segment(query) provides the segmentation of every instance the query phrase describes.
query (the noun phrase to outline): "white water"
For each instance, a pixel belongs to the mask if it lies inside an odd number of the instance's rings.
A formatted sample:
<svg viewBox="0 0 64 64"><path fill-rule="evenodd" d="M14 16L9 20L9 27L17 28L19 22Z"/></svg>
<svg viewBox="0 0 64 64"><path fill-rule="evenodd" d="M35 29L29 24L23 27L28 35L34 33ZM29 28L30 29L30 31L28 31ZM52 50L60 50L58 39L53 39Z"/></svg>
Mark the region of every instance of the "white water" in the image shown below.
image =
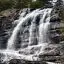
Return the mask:
<svg viewBox="0 0 64 64"><path fill-rule="evenodd" d="M64 6L64 0L62 0L63 4Z"/></svg>
<svg viewBox="0 0 64 64"><path fill-rule="evenodd" d="M18 22L16 27L14 29L11 36L8 41L7 45L7 49L5 50L0 50L0 54L1 53L5 55L5 57L0 58L4 61L2 62L7 61L8 61L12 59L23 59L27 60L34 61L40 60L39 56L40 54L44 54L45 53L45 49L48 45L50 42L49 38L48 37L48 33L50 25L50 16L52 9L53 8L48 8L46 9L42 9L44 10L37 9L30 13L25 16L23 16L27 13L25 12L21 13L19 19L14 22L18 21L16 22ZM26 30L28 26L29 27L28 30L29 30L29 34L26 34L30 37L27 37L28 41L27 44L28 46L24 48L24 46L22 49L23 43L25 46L26 42L20 42L21 47L19 48L21 49L16 50L15 44L16 46L17 44L15 43L19 43L17 41L18 37L16 36L21 36L21 38L24 34L25 28ZM27 25L24 29L23 25L25 23L26 24L29 20L30 18L31 20L31 24L30 22L29 26ZM35 23L39 21L36 21L37 17L37 16L41 17L40 18L38 26L37 24ZM22 32L22 34L18 35L18 34L21 30ZM37 40L37 44L35 44L35 40ZM27 35L23 36L25 37ZM26 40L24 38L22 39ZM54 2L56 2L55 0ZM50 64L49 62L48 64Z"/></svg>
<svg viewBox="0 0 64 64"><path fill-rule="evenodd" d="M17 35L20 30L21 27L22 29L22 26L23 22L27 22L29 18L31 18L32 17L33 19L33 14L38 11L36 10L34 11L26 16L26 17L20 20L18 25L15 27L9 40L8 41L7 49L12 49L13 50L15 48L14 45L16 42Z"/></svg>
<svg viewBox="0 0 64 64"><path fill-rule="evenodd" d="M47 41L48 37L47 38L47 34L50 24L49 20L50 22L50 16L51 10L47 11L49 10L43 10L45 11L43 16L41 20L40 19L39 31L39 44L45 43L50 41ZM45 18L47 14L47 16L49 17ZM44 22L45 20L45 24Z"/></svg>
<svg viewBox="0 0 64 64"><path fill-rule="evenodd" d="M50 1L52 3L53 7L57 1L58 0L54 0Z"/></svg>
<svg viewBox="0 0 64 64"><path fill-rule="evenodd" d="M28 47L30 43L31 45L34 41L35 44L34 39L35 37L38 38L35 36L33 35L37 34L33 32L36 28L36 18L38 15L42 15L39 26L39 33L38 31L39 35L39 39L38 46L41 42L41 45L43 43L47 43L46 40L47 38L48 40L47 36L48 26L50 25L49 20L50 22L50 14L52 9L46 9L42 10L36 10L29 14L24 18L20 21L19 20L19 24L15 27L13 32L9 40L8 41L7 49L11 49L14 50L15 48L16 40L18 35L17 35L20 30L22 27L23 22L27 22L30 18L34 20L31 21L31 25L29 31L29 35L28 33L29 37L29 40L28 45ZM44 17L49 16L46 18ZM35 15L34 16L34 14L35 14Z"/></svg>

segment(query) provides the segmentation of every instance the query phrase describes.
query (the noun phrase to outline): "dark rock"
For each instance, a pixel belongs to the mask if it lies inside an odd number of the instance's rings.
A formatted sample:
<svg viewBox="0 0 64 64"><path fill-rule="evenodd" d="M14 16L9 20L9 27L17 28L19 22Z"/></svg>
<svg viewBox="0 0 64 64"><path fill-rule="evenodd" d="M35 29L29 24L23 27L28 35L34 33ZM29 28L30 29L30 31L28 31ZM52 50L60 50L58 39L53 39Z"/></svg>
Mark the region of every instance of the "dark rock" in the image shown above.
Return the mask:
<svg viewBox="0 0 64 64"><path fill-rule="evenodd" d="M35 10L35 8L31 8L30 11L33 12L31 11Z"/></svg>
<svg viewBox="0 0 64 64"><path fill-rule="evenodd" d="M61 41L60 38L60 34L56 33L51 33L50 40L51 38L51 42L52 41L55 43L59 43Z"/></svg>
<svg viewBox="0 0 64 64"><path fill-rule="evenodd" d="M51 35L52 34L57 33L57 34L61 34L61 31L58 29L54 29L56 30L50 30Z"/></svg>
<svg viewBox="0 0 64 64"><path fill-rule="evenodd" d="M48 4L47 4L43 7L46 8L52 8L54 6L50 3Z"/></svg>
<svg viewBox="0 0 64 64"><path fill-rule="evenodd" d="M46 62L38 61L28 61L20 59L13 59L9 61L9 64L48 64Z"/></svg>
<svg viewBox="0 0 64 64"><path fill-rule="evenodd" d="M58 45L54 44L50 44L49 46L45 48L44 52L39 55L40 58L42 54L43 57L44 56L60 56L60 46L57 44ZM45 58L45 60L46 60L46 59ZM52 59L51 58L51 60L52 60Z"/></svg>
<svg viewBox="0 0 64 64"><path fill-rule="evenodd" d="M61 19L60 19L58 15L53 15L50 20L50 22L60 22Z"/></svg>
<svg viewBox="0 0 64 64"><path fill-rule="evenodd" d="M0 15L0 48L6 48L7 41L11 34L11 30L13 27L12 22L14 22L14 20L18 19L19 15L19 10L11 9L13 10L6 10L1 12Z"/></svg>

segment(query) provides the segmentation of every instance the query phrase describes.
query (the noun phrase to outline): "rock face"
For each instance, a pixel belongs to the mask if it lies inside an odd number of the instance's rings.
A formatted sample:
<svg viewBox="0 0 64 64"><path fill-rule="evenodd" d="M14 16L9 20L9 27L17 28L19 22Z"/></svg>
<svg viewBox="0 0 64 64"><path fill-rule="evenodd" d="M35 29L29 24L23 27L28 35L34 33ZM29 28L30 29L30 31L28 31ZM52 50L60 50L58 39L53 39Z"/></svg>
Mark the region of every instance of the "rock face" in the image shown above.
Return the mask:
<svg viewBox="0 0 64 64"><path fill-rule="evenodd" d="M64 17L63 14L64 7L62 6L64 6L62 0L58 0L56 4L53 9L51 16L51 21L50 19L51 25L51 29L50 27L51 30L50 31L51 37L50 37L52 41L56 42L54 43L59 43L60 41L64 41L63 28L64 30L64 24L63 20L64 22L63 17Z"/></svg>
<svg viewBox="0 0 64 64"><path fill-rule="evenodd" d="M19 11L14 9L12 10L6 10L1 12L0 15L0 48L6 48L6 43L8 39L10 36L11 29L13 26L12 27L12 22L17 19L19 15Z"/></svg>

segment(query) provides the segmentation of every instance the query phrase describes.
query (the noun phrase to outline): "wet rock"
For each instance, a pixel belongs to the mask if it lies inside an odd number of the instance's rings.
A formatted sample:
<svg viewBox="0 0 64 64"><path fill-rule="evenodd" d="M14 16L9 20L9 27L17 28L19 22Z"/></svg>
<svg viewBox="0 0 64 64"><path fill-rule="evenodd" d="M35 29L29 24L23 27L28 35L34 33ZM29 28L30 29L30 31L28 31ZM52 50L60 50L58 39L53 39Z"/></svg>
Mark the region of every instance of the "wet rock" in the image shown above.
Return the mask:
<svg viewBox="0 0 64 64"><path fill-rule="evenodd" d="M9 61L9 64L48 64L46 62L36 61L28 61L20 59L13 59Z"/></svg>
<svg viewBox="0 0 64 64"><path fill-rule="evenodd" d="M61 45L60 50L60 55L64 56L62 55L64 55L64 50L63 52L64 48L64 42L63 44L59 44Z"/></svg>
<svg viewBox="0 0 64 64"><path fill-rule="evenodd" d="M50 22L60 22L60 20L61 20L57 14L55 15L53 15L50 20Z"/></svg>
<svg viewBox="0 0 64 64"><path fill-rule="evenodd" d="M8 10L7 10L0 12L0 48L6 48L7 41L11 34L11 30L13 26L12 27L12 22L17 19L18 19L19 13L19 11L15 9L12 10L12 9Z"/></svg>
<svg viewBox="0 0 64 64"><path fill-rule="evenodd" d="M60 35L56 33L55 34L51 34L51 35L50 39L56 43L58 43L62 40L60 40Z"/></svg>
<svg viewBox="0 0 64 64"><path fill-rule="evenodd" d="M62 44L64 44L64 41L59 42Z"/></svg>
<svg viewBox="0 0 64 64"><path fill-rule="evenodd" d="M3 53L0 53L0 64L6 64L6 62L2 62L5 56Z"/></svg>
<svg viewBox="0 0 64 64"><path fill-rule="evenodd" d="M41 58L41 54L43 56L60 56L60 45L56 44L51 44L45 48L44 52L39 55Z"/></svg>

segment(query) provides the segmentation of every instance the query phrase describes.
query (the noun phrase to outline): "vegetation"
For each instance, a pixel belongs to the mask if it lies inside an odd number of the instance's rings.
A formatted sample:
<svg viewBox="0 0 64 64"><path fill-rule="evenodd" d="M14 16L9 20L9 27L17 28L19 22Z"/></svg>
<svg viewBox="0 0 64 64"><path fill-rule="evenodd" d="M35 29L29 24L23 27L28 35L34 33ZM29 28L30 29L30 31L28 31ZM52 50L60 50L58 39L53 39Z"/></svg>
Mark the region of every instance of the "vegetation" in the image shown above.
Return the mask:
<svg viewBox="0 0 64 64"><path fill-rule="evenodd" d="M0 0L0 11L12 8L17 8L18 9L31 7L29 8L37 8L45 6L43 5L48 1L46 0L35 0L37 1L29 0Z"/></svg>
<svg viewBox="0 0 64 64"><path fill-rule="evenodd" d="M14 3L13 4L12 0L0 0L0 11L10 8L12 8L12 7Z"/></svg>

